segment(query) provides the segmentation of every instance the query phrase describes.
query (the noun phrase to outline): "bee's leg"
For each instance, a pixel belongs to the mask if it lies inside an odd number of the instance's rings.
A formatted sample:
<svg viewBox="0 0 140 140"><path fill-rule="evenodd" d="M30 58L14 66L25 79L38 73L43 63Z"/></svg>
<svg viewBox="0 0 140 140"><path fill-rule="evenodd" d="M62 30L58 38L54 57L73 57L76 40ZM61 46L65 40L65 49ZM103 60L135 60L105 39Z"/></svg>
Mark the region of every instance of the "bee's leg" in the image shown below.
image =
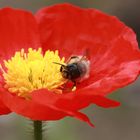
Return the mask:
<svg viewBox="0 0 140 140"><path fill-rule="evenodd" d="M72 56L65 62L68 63L72 60L71 59L79 58L77 57L79 56Z"/></svg>
<svg viewBox="0 0 140 140"><path fill-rule="evenodd" d="M69 82L72 80L69 80L63 85L62 90L65 92L69 92L77 90L76 89L76 81L72 81L73 83L72 87L69 87L67 88L68 81Z"/></svg>
<svg viewBox="0 0 140 140"><path fill-rule="evenodd" d="M72 91L75 91L76 89L76 81L71 81L73 82Z"/></svg>
<svg viewBox="0 0 140 140"><path fill-rule="evenodd" d="M68 79L65 84L64 82L63 89L66 89L67 84L69 81Z"/></svg>
<svg viewBox="0 0 140 140"><path fill-rule="evenodd" d="M71 87L67 87L67 84L72 80L67 80L66 82L61 89L65 92L69 92L73 89Z"/></svg>
<svg viewBox="0 0 140 140"><path fill-rule="evenodd" d="M80 60L80 61L85 60L90 60L90 54L89 49L86 48L86 49L83 55Z"/></svg>

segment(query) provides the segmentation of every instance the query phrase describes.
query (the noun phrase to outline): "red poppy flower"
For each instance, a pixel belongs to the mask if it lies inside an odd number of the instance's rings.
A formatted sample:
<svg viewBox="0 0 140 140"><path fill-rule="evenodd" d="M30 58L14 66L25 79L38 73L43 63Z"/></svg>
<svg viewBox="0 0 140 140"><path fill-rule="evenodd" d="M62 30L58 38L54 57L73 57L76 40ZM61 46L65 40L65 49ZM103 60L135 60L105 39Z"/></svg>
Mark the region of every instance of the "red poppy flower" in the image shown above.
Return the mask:
<svg viewBox="0 0 140 140"><path fill-rule="evenodd" d="M30 12L18 9L6 8L0 10L0 51L1 73L1 89L0 87L1 95L0 112L2 114L8 113L12 111L35 120L57 120L69 116L75 117L91 124L87 116L78 111L90 104L95 104L105 108L118 106L120 104L105 97L105 95L134 81L138 76L140 68L140 54L134 32L128 27L117 19L116 17L110 16L94 9L83 9L67 4L61 4L42 9L33 16ZM88 78L77 84L76 90L65 94L64 93L63 89L66 79L62 77L62 73L60 71L60 66L52 62L65 63L63 58L64 56L66 61L70 56L75 55L81 56L87 48L89 50L90 60L90 73Z"/></svg>

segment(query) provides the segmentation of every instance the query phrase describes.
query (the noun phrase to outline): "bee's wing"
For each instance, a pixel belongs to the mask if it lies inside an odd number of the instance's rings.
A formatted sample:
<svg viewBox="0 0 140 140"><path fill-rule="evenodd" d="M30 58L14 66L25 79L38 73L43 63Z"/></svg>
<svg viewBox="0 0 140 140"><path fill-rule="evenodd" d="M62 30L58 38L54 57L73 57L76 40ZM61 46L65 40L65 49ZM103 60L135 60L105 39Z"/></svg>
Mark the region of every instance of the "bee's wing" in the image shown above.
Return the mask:
<svg viewBox="0 0 140 140"><path fill-rule="evenodd" d="M81 56L81 60L90 60L90 52L88 48L86 48L84 52L82 58Z"/></svg>
<svg viewBox="0 0 140 140"><path fill-rule="evenodd" d="M76 62L84 60L90 60L90 52L88 48L86 48L85 51L84 51L82 56L78 56L74 55L69 58L66 62L67 64Z"/></svg>
<svg viewBox="0 0 140 140"><path fill-rule="evenodd" d="M67 64L72 63L74 63L76 59L80 58L79 57L75 55L71 56L66 62Z"/></svg>

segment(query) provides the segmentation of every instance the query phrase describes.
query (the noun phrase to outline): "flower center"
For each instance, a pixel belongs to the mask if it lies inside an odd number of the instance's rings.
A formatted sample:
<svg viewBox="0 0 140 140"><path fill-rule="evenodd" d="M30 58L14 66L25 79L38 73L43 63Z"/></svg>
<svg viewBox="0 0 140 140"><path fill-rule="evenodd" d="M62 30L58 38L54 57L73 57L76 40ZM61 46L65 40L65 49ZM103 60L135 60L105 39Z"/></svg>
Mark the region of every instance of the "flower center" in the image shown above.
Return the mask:
<svg viewBox="0 0 140 140"><path fill-rule="evenodd" d="M47 50L43 56L43 54L41 48L37 49L39 50L34 50L31 48L29 48L27 53L26 53L23 48L21 51L16 52L14 56L9 60L8 61L4 61L5 66L7 70L3 72L3 74L5 81L5 89L6 87L9 91L10 92L15 93L19 96L26 97L33 91L39 89L46 88L49 90L51 90L58 93L62 93L62 90L58 89L57 88L63 85L66 81L67 80L63 78L61 73L60 70L61 65L56 65L54 62L65 64L64 61L65 59L63 58L61 59L58 54L58 53L57 49L55 52Z"/></svg>

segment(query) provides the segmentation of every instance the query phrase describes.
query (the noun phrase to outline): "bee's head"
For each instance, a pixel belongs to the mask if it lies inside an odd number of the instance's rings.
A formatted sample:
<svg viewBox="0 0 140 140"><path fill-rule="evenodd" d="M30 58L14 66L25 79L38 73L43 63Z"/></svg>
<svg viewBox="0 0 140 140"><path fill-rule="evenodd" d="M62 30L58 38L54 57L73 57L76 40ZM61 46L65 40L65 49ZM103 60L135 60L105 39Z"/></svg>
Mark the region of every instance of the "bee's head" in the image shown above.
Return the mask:
<svg viewBox="0 0 140 140"><path fill-rule="evenodd" d="M60 69L60 71L62 74L63 78L68 79L69 76L69 72L67 66L63 66L63 64Z"/></svg>
<svg viewBox="0 0 140 140"><path fill-rule="evenodd" d="M63 64L55 62L52 63L56 64L61 65L60 70L60 71L62 74L63 78L67 79L69 76L69 74L67 66Z"/></svg>

